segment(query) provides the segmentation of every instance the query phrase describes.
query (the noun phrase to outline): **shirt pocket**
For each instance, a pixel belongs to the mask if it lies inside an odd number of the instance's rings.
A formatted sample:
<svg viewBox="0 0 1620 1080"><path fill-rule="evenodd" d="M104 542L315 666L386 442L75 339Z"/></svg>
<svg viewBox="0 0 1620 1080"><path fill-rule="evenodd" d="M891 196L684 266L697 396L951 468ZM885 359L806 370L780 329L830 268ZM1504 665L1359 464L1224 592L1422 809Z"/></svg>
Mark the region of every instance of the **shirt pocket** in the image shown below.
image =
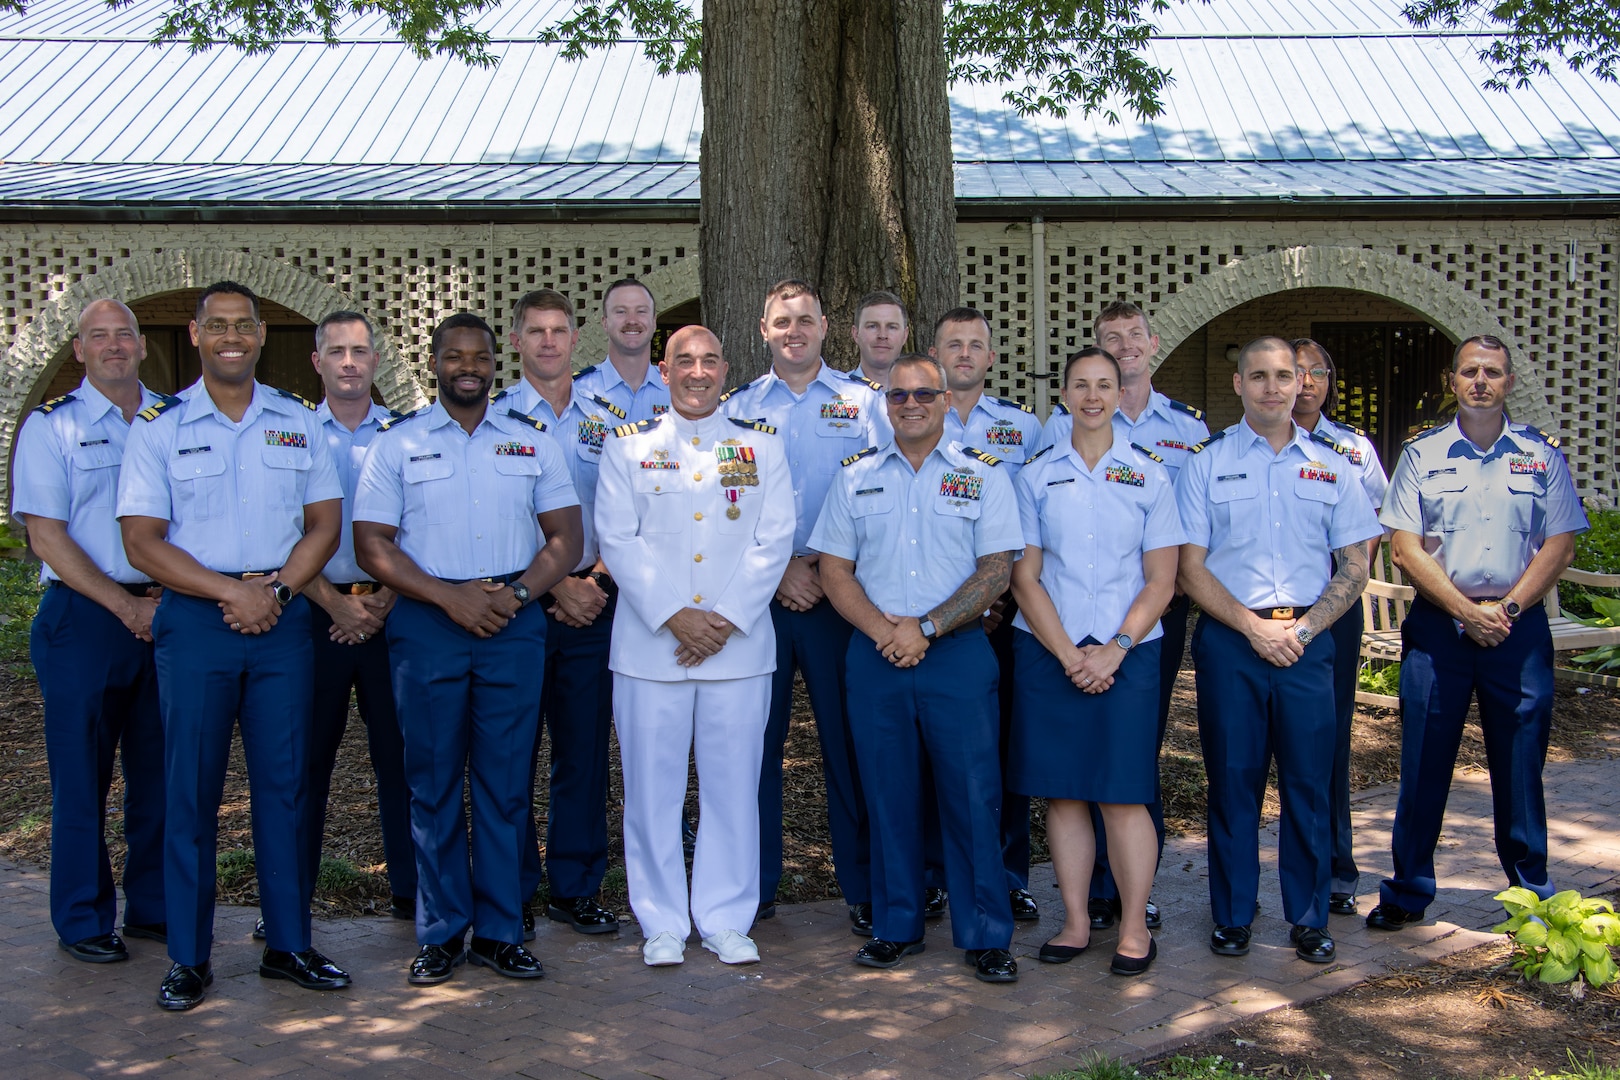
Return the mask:
<svg viewBox="0 0 1620 1080"><path fill-rule="evenodd" d="M541 463L536 457L513 455L496 455L493 468L500 479L500 488L497 500L499 504L501 517L508 520L533 518L536 514L534 499L535 484L542 473Z"/></svg>
<svg viewBox="0 0 1620 1080"><path fill-rule="evenodd" d="M424 521L428 524L443 524L451 522L469 509L466 489L458 491L454 481L454 465L450 460L436 455L404 462L402 472L406 493L407 512L414 509L422 513Z"/></svg>
<svg viewBox="0 0 1620 1080"><path fill-rule="evenodd" d="M857 491L851 500L850 512L858 542L884 542L885 538L894 531L897 516L895 512L897 500L894 493L880 490L865 494Z"/></svg>
<svg viewBox="0 0 1620 1080"><path fill-rule="evenodd" d="M685 501L675 497L681 492L680 472L676 470L646 469L633 474L632 485L640 511L640 534L670 534L678 532L684 523L679 520L679 508Z"/></svg>
<svg viewBox="0 0 1620 1080"><path fill-rule="evenodd" d="M109 443L104 442L75 448L71 456L72 469L71 488L74 506L84 508L110 507L114 504L118 482L120 458Z"/></svg>
<svg viewBox="0 0 1620 1080"><path fill-rule="evenodd" d="M1229 479L1212 477L1209 488L1209 498L1218 520L1223 519L1229 537L1233 539L1248 539L1258 535L1261 518L1260 487L1258 479L1246 475Z"/></svg>
<svg viewBox="0 0 1620 1080"><path fill-rule="evenodd" d="M1467 530L1474 514L1467 481L1451 473L1426 479L1420 483L1420 497L1423 510L1423 522L1426 535L1434 536Z"/></svg>
<svg viewBox="0 0 1620 1080"><path fill-rule="evenodd" d="M1506 508L1509 528L1516 533L1529 533L1534 531L1536 501L1543 496L1543 485L1536 477L1528 475L1513 475L1507 482L1508 495Z"/></svg>
<svg viewBox="0 0 1620 1080"><path fill-rule="evenodd" d="M226 461L220 453L210 450L176 454L169 464L174 516L176 520L198 521L216 518L223 514L227 498Z"/></svg>
<svg viewBox="0 0 1620 1080"><path fill-rule="evenodd" d="M297 509L303 506L303 496L312 462L311 452L307 449L268 446L263 449L262 460L266 504L277 509Z"/></svg>
<svg viewBox="0 0 1620 1080"><path fill-rule="evenodd" d="M1295 497L1296 534L1310 543L1327 537L1333 512L1340 494L1337 484L1296 476L1293 482L1293 493ZM1359 482L1355 494L1360 495Z"/></svg>

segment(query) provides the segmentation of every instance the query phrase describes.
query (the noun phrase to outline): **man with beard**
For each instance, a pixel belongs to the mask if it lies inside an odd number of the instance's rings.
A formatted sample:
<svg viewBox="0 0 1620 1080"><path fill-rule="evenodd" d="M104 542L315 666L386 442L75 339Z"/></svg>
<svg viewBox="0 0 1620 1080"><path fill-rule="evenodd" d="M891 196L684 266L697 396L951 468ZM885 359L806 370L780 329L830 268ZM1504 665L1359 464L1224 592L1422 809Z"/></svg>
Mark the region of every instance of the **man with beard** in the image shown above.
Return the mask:
<svg viewBox="0 0 1620 1080"><path fill-rule="evenodd" d="M551 589L580 560L582 528L578 502L560 451L540 420L489 403L496 342L489 325L473 314L456 314L435 328L431 347L440 400L387 426L373 442L363 465L354 512L355 547L361 568L400 596L387 624L418 862L417 954L407 978L415 986L444 982L465 958L511 978L540 978L543 966L523 947L521 870L528 818L532 754L539 712L545 650L543 612L529 600ZM463 794L470 777L472 814L470 860Z"/></svg>

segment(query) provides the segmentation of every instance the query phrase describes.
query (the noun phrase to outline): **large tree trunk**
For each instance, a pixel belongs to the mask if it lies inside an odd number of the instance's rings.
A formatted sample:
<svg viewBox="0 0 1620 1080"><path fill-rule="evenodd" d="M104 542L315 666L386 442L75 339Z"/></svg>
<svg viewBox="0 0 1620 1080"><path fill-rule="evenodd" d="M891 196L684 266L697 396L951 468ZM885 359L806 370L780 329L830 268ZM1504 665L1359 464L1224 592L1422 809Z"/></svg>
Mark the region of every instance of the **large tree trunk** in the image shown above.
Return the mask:
<svg viewBox="0 0 1620 1080"><path fill-rule="evenodd" d="M847 368L857 359L848 333L854 304L866 291L885 287L901 294L913 313L913 346L927 348L934 318L958 301L954 193L941 0L807 0L801 3L760 4L757 0L705 0L703 11L704 132L702 141L700 246L703 318L721 336L735 383L752 377L769 364L758 331L764 293L778 278L803 277L819 287L830 323L826 358Z"/></svg>

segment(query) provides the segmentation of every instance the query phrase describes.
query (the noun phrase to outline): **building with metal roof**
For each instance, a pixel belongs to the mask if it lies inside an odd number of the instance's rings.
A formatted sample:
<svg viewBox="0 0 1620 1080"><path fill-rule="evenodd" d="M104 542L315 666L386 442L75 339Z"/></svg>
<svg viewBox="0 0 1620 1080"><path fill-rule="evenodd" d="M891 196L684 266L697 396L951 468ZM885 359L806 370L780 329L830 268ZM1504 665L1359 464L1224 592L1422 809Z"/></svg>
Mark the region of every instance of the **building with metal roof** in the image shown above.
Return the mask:
<svg viewBox="0 0 1620 1080"><path fill-rule="evenodd" d="M1158 385L1224 422L1236 417L1227 350L1261 331L1331 342L1343 370L1344 414L1391 445L1432 407L1449 343L1474 332L1500 333L1522 357L1516 414L1561 429L1583 491L1613 494L1615 235L1620 213L1620 87L1563 67L1509 92L1484 90L1483 34L1412 29L1395 0L1215 0L1163 12L1147 58L1174 73L1159 118L1019 117L990 85L951 90L962 300L990 312L999 340L998 390L1048 405L1052 359L1084 342L1097 309L1123 294L1148 306L1163 340ZM589 313L606 282L630 272L646 278L672 319L693 314L697 292L698 162L703 116L697 77L659 77L634 43L610 47L573 64L533 37L572 6L558 0L510 0L478 17L496 62L485 69L415 56L374 17L347 26L342 46L293 39L261 54L147 45L167 2L139 0L113 12L100 0L36 0L27 15L0 14L0 331L13 377L0 392L0 443L25 407L78 376L63 360L75 310L93 295L123 295L161 343L148 365L158 386L185 381L184 296L214 276L237 275L281 306L285 378L297 379L308 322L338 305L368 311L384 326L384 394L403 405L431 392L420 331L454 308L473 308L499 323L512 298L537 284L565 288ZM579 354L586 363L601 355L591 319Z"/></svg>

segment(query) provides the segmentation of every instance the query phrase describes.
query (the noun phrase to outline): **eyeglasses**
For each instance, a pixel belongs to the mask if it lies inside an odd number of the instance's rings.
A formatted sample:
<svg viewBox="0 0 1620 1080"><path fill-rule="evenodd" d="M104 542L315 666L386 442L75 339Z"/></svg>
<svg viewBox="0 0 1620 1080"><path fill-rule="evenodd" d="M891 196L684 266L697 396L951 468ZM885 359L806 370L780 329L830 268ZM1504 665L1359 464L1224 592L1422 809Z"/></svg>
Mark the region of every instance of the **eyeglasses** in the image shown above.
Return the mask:
<svg viewBox="0 0 1620 1080"><path fill-rule="evenodd" d="M1299 369L1299 370L1299 376L1309 376L1314 381L1321 382L1326 380L1332 373L1331 369L1321 368Z"/></svg>
<svg viewBox="0 0 1620 1080"><path fill-rule="evenodd" d="M932 388L918 388L913 390L897 389L891 389L885 392L886 399L891 405L898 406L904 405L909 397L915 400L918 404L926 406L931 404L945 391Z"/></svg>
<svg viewBox="0 0 1620 1080"><path fill-rule="evenodd" d="M241 319L234 322L219 318L213 318L205 321L200 324L202 330L211 335L221 335L233 328L240 334L244 336L252 336L258 333L260 325L258 321L250 319Z"/></svg>

